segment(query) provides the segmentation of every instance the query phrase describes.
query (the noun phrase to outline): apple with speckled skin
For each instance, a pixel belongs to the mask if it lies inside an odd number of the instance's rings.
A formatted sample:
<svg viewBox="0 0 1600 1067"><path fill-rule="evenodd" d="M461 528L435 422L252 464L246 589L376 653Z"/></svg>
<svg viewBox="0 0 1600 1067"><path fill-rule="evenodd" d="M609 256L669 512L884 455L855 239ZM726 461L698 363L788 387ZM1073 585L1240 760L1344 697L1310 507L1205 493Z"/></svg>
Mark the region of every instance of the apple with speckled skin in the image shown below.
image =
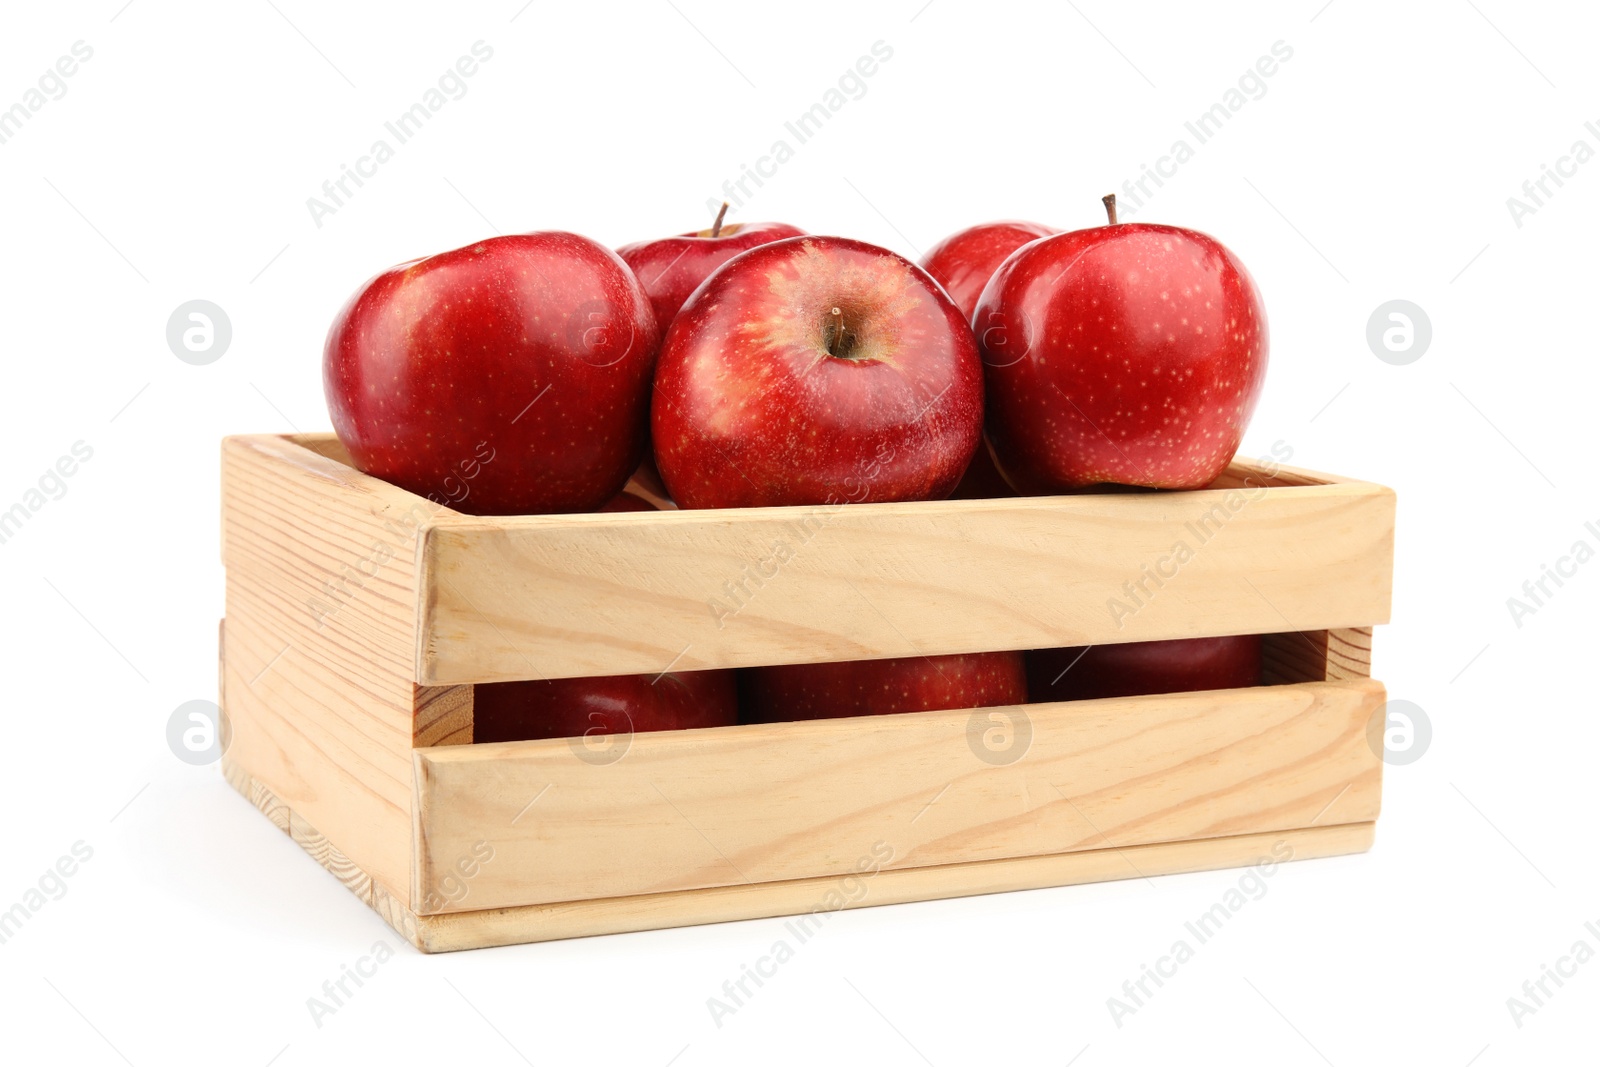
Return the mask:
<svg viewBox="0 0 1600 1067"><path fill-rule="evenodd" d="M840 237L799 237L759 246L722 265L692 296L668 329L658 363L652 407L652 435L658 467L672 499L685 509L942 499L954 489L980 441L982 418L982 371L971 330L943 289L921 269L887 249Z"/></svg>
<svg viewBox="0 0 1600 1067"><path fill-rule="evenodd" d="M970 322L983 289L999 265L1022 245L1061 231L1033 222L1006 220L972 226L940 241L922 257L921 264L943 287Z"/></svg>
<svg viewBox="0 0 1600 1067"><path fill-rule="evenodd" d="M650 298L659 327L664 332L693 291L722 264L749 249L775 241L803 235L804 231L788 224L767 222L722 224L723 212L719 212L713 227L656 240L631 244L618 249L618 253L634 272Z"/></svg>
<svg viewBox="0 0 1600 1067"><path fill-rule="evenodd" d="M497 237L396 267L368 281L341 310L330 331L324 353L324 386L335 431L358 469L463 512L486 515L593 511L617 495L644 456L652 374L659 336L648 298L627 265L613 252L588 238L560 231Z"/></svg>
<svg viewBox="0 0 1600 1067"><path fill-rule="evenodd" d="M1035 702L1056 701L1251 687L1262 684L1262 639L1258 634L1226 637L1169 640L1036 650L1025 653L1030 699Z"/></svg>
<svg viewBox="0 0 1600 1067"><path fill-rule="evenodd" d="M1016 651L761 667L741 671L742 717L745 722L774 722L1023 704L1028 699L1023 657Z"/></svg>
<svg viewBox="0 0 1600 1067"><path fill-rule="evenodd" d="M473 743L660 731L732 725L738 721L736 678L730 669L644 675L630 675L480 684L474 687Z"/></svg>
<svg viewBox="0 0 1600 1067"><path fill-rule="evenodd" d="M1212 236L1173 226L1116 222L1114 198L1107 198L1110 225L1051 236L1025 245L1003 262L985 287L972 322L983 354L987 400L986 431L997 465L1009 484L1024 494L1053 493L1104 482L1178 490L1203 488L1232 461L1261 391L1267 367L1268 328L1260 296L1244 265Z"/></svg>

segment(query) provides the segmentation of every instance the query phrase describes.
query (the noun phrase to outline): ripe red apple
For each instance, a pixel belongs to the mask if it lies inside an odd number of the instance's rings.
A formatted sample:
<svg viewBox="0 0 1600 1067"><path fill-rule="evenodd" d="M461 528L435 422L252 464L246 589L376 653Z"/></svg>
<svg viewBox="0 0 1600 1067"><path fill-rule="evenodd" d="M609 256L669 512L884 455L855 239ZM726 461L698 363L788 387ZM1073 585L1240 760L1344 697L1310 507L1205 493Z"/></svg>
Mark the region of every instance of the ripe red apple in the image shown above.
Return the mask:
<svg viewBox="0 0 1600 1067"><path fill-rule="evenodd" d="M1021 704L1028 699L1022 654L1013 652L1000 652L761 667L742 672L743 716L746 722L774 722Z"/></svg>
<svg viewBox="0 0 1600 1067"><path fill-rule="evenodd" d="M616 495L639 465L645 448L650 385L659 336L648 299L629 269L610 249L571 233L544 232L499 237L395 267L366 283L341 310L329 333L324 355L324 386L335 431L359 469L439 502L475 514L593 511Z"/></svg>
<svg viewBox="0 0 1600 1067"><path fill-rule="evenodd" d="M668 329L658 365L652 411L652 433L657 463L671 497L683 508L795 505L943 498L954 488L975 451L981 434L982 372L971 331L944 291L924 271L889 250L840 237L799 237L760 246L726 263L699 288Z"/></svg>
<svg viewBox="0 0 1600 1067"><path fill-rule="evenodd" d="M652 675L634 675L480 684L474 687L474 743L654 731L732 725L738 721L735 673L729 669Z"/></svg>
<svg viewBox="0 0 1600 1067"><path fill-rule="evenodd" d="M1262 672L1262 640L1258 634L1215 638L1183 639L1036 650L1025 653L1030 700L1041 702L1259 686Z"/></svg>
<svg viewBox="0 0 1600 1067"><path fill-rule="evenodd" d="M921 266L939 282L970 323L982 290L999 265L1022 245L1061 231L1037 223L1007 220L976 225L945 238L932 247L921 260Z"/></svg>
<svg viewBox="0 0 1600 1067"><path fill-rule="evenodd" d="M725 202L712 228L624 246L617 252L634 272L651 301L657 322L663 333L693 291L722 264L743 252L766 243L803 235L804 231L787 224L766 222L722 224L727 206Z"/></svg>
<svg viewBox="0 0 1600 1067"><path fill-rule="evenodd" d="M983 353L987 399L986 433L1001 472L1020 493L1048 493L1104 482L1172 489L1202 488L1215 479L1233 458L1260 393L1267 367L1267 325L1262 303L1247 270L1227 248L1206 234L1164 225L1115 222L1114 199L1107 198L1112 225L1051 236L1022 247L1002 264L984 289L972 322Z"/></svg>

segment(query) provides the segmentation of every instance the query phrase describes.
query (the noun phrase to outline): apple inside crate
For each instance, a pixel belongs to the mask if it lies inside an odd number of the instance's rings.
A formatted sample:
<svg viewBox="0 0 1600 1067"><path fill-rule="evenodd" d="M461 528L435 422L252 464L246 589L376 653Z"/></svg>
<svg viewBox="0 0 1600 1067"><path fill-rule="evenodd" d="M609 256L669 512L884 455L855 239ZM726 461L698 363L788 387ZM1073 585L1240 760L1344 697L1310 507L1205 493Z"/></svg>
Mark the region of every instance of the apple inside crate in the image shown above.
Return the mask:
<svg viewBox="0 0 1600 1067"><path fill-rule="evenodd" d="M225 777L418 948L439 951L1254 864L1264 856L1310 858L1367 849L1380 805L1383 687L1368 677L1371 627L1389 619L1395 495L1374 484L1238 461L1209 490L812 507L501 517L466 516L354 470L332 435L232 437L223 443L223 547L228 589L222 645L222 701L231 735L223 763ZM1264 686L1244 689L555 740L471 744L474 683L976 652L1264 633Z"/></svg>

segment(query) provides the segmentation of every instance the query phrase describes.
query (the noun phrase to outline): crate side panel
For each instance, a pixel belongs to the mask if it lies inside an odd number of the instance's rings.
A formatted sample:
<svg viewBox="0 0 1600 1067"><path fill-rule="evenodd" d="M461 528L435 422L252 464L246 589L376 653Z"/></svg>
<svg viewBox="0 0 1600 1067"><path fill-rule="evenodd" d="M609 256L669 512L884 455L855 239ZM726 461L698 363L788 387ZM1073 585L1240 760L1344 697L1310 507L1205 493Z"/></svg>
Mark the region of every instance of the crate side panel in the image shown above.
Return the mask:
<svg viewBox="0 0 1600 1067"><path fill-rule="evenodd" d="M1260 462L1236 459L1207 488L1252 488L1258 486L1299 486L1354 483L1359 480L1306 469L1273 464L1269 467Z"/></svg>
<svg viewBox="0 0 1600 1067"><path fill-rule="evenodd" d="M790 915L796 928L809 933L821 927L839 910L1236 867L1255 866L1357 853L1370 849L1376 827L1369 822L1331 825L1273 833L1156 844L922 868L868 872L850 879L825 878L721 887L677 893L442 914L416 918L416 944L430 953L577 937Z"/></svg>
<svg viewBox="0 0 1600 1067"><path fill-rule="evenodd" d="M1271 489L648 514L451 520L428 532L422 556L423 605L418 643L418 681L426 685L683 670L1366 626L1389 618L1394 494L1365 482Z"/></svg>
<svg viewBox="0 0 1600 1067"><path fill-rule="evenodd" d="M289 808L269 790L226 756L221 763L224 779L255 806L343 885L375 911L400 935L418 948L425 948L419 936L416 920L407 907L388 893L368 873L357 866L302 816Z"/></svg>
<svg viewBox="0 0 1600 1067"><path fill-rule="evenodd" d="M224 636L224 700L232 736L227 758L325 834L343 854L387 889L407 900L411 883L411 754L417 690L414 684L415 540L412 497L279 438L231 438L224 444L223 513L227 608Z"/></svg>
<svg viewBox="0 0 1600 1067"><path fill-rule="evenodd" d="M417 750L419 880L418 913L460 911L845 874L892 851L887 868L906 868L1367 821L1378 815L1380 767L1367 733L1384 693L1378 682L1351 681L1128 699L633 735L622 750L597 755L577 739ZM465 894L446 894L463 862L476 869Z"/></svg>

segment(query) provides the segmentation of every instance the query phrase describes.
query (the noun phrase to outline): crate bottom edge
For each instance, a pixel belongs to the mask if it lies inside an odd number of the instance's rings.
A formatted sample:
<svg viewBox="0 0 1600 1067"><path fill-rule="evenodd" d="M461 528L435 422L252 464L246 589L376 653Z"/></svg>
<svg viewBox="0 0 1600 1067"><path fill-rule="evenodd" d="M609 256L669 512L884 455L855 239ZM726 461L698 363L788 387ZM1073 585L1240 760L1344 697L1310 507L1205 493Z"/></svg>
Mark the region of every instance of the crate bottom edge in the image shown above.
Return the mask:
<svg viewBox="0 0 1600 1067"><path fill-rule="evenodd" d="M805 930L814 929L840 910L1276 863L1359 853L1372 847L1375 822L1346 823L1249 834L881 871L854 879L866 891L849 900L841 885L855 876L832 876L631 896L419 916L352 863L332 844L239 766L224 757L222 769L225 780L415 947L427 954L579 937L786 916Z"/></svg>

